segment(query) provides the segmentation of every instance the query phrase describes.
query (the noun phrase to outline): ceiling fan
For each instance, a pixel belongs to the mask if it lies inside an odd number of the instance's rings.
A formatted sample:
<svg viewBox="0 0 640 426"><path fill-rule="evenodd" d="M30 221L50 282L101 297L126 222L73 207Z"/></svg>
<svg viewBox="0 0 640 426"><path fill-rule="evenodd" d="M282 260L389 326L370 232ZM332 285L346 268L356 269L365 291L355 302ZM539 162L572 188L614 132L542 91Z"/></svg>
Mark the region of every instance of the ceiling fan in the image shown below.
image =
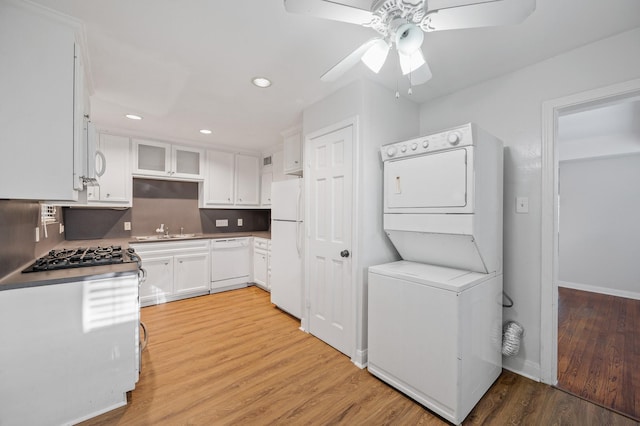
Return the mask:
<svg viewBox="0 0 640 426"><path fill-rule="evenodd" d="M361 60L373 72L378 73L386 61L391 46L395 44L399 59L402 74L409 77L410 86L423 84L433 76L421 49L425 32L515 24L524 20L535 8L535 0L284 0L285 9L290 12L356 24L372 28L380 35L367 41L331 68L321 77L321 81L330 82L337 79Z"/></svg>

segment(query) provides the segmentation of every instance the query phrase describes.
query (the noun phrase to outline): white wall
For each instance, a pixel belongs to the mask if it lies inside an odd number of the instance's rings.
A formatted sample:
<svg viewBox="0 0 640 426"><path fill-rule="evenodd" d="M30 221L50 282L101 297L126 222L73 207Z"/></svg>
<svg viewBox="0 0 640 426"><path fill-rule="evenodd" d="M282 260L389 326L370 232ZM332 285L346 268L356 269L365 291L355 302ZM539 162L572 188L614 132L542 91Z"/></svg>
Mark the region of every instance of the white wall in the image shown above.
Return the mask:
<svg viewBox="0 0 640 426"><path fill-rule="evenodd" d="M560 197L559 274L560 285L640 299L640 222L637 215L640 210L640 154L564 162L560 162Z"/></svg>
<svg viewBox="0 0 640 426"><path fill-rule="evenodd" d="M541 230L541 144L542 132L541 111L543 102L640 77L640 28L587 45L495 79L490 80L423 104L420 111L420 134L428 134L463 123L471 121L503 140L505 145L504 254L504 289L514 299L515 307L504 310L504 320L517 320L526 328L519 356L505 359L505 367L535 378L540 377ZM515 196L529 196L529 214L515 214Z"/></svg>
<svg viewBox="0 0 640 426"><path fill-rule="evenodd" d="M355 362L366 363L367 333L367 311L366 307L367 287L367 266L389 262L400 258L386 236L382 227L382 164L379 150L381 145L418 136L419 122L419 106L407 99L395 99L395 93L370 81L363 80L355 82L342 88L305 110L303 116L303 134L307 135L339 122L356 117L358 121L358 130L356 150L354 157L354 202L353 219L357 238L354 242L353 253L357 262L354 280L357 295L355 306L357 319L356 330Z"/></svg>

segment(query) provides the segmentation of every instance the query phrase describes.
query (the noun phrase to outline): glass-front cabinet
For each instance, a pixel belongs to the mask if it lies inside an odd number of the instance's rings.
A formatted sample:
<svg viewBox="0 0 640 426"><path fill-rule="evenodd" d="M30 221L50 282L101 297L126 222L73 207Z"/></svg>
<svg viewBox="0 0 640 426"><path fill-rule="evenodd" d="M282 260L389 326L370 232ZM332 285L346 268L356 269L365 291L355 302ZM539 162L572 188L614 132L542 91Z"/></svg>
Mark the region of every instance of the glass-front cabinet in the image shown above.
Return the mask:
<svg viewBox="0 0 640 426"><path fill-rule="evenodd" d="M196 148L169 144L164 142L138 139L133 139L134 153L134 167L133 174L141 176L153 176L177 179L194 180L200 180L204 179L203 163L204 161L204 150Z"/></svg>

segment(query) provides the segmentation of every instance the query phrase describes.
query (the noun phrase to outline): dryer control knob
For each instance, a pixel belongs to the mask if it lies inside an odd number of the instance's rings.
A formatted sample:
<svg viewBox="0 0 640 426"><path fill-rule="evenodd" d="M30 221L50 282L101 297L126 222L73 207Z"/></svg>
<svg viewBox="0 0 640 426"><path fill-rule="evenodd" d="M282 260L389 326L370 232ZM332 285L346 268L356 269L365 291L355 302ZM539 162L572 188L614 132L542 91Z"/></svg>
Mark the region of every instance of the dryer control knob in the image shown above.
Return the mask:
<svg viewBox="0 0 640 426"><path fill-rule="evenodd" d="M422 142L423 149L424 147L425 149L428 148L429 144L428 140L426 140Z"/></svg>
<svg viewBox="0 0 640 426"><path fill-rule="evenodd" d="M401 152L403 152L403 153L407 151L407 148L404 144L401 148Z"/></svg>
<svg viewBox="0 0 640 426"><path fill-rule="evenodd" d="M396 154L397 150L396 147L392 146L388 148L387 147L386 153L388 157L392 157Z"/></svg>
<svg viewBox="0 0 640 426"><path fill-rule="evenodd" d="M449 144L456 146L460 141L460 134L456 132L453 132L448 135L448 140Z"/></svg>
<svg viewBox="0 0 640 426"><path fill-rule="evenodd" d="M413 143L411 146L411 149L415 151L417 149L418 145L417 143Z"/></svg>

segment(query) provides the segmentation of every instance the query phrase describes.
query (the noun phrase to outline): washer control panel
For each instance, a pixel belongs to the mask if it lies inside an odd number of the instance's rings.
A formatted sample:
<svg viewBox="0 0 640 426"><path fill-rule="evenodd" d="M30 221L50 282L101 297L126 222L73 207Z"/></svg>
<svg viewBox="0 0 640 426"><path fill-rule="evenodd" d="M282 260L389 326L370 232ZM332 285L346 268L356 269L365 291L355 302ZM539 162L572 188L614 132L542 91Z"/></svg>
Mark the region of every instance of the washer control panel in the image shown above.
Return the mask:
<svg viewBox="0 0 640 426"><path fill-rule="evenodd" d="M382 146L381 151L382 160L385 161L394 159L403 158L449 149L456 147L467 146L473 145L471 124L463 126L435 134L421 137L406 141L398 142Z"/></svg>

